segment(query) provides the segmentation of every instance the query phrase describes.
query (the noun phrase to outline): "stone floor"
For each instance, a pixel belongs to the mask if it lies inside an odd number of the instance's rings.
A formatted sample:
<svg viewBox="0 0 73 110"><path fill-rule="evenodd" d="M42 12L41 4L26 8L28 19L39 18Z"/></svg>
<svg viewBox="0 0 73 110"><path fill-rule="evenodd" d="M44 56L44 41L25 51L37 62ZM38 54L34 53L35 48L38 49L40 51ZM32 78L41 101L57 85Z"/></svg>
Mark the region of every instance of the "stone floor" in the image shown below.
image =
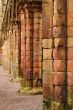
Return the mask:
<svg viewBox="0 0 73 110"><path fill-rule="evenodd" d="M1 67L0 68L0 110L42 110L42 102L43 98L42 95L36 95L32 96L20 95L16 92L18 91L20 85L17 83L10 82L10 78L5 70Z"/></svg>

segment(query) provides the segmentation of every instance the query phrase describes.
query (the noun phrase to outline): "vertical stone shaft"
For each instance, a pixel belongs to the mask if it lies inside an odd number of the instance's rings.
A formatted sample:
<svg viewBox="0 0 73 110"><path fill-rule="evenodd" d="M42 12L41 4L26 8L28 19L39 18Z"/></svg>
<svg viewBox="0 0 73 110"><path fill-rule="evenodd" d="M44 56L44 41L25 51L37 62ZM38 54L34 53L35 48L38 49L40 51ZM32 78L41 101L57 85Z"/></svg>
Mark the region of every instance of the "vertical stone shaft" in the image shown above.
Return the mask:
<svg viewBox="0 0 73 110"><path fill-rule="evenodd" d="M56 104L57 108L58 107L59 107L60 110L65 109L67 110L67 60L66 62L67 56L67 48L66 50L67 43L66 38L67 40L67 1L65 0L54 0L54 9L53 24L53 33L54 45L53 54L54 64L53 62L54 66L53 64L54 69L53 76L53 82L54 86L53 90L54 96L54 100ZM57 103L59 103L59 105L57 106ZM55 106L53 106L53 110L55 107Z"/></svg>
<svg viewBox="0 0 73 110"><path fill-rule="evenodd" d="M25 66L27 65L25 65L26 59L25 61L26 57L26 52L25 48L26 50L25 39L26 41L25 36L25 28L26 30L25 25L25 12L23 8L21 11L21 73L24 78L25 76L26 70Z"/></svg>
<svg viewBox="0 0 73 110"><path fill-rule="evenodd" d="M53 110L52 106L53 104L53 83L52 79L53 67L53 0L45 0L47 1L43 0L43 25L42 23L43 29L43 88L44 102L44 110Z"/></svg>
<svg viewBox="0 0 73 110"><path fill-rule="evenodd" d="M20 41L21 37L20 39L21 36L20 31L20 21L18 20L16 21L15 22L15 34L14 32L15 36L14 34L15 38L15 53L13 54L14 56L14 60L15 58L14 62L15 62L13 66L15 68L16 76L16 77L20 76L20 70L21 72L20 63L21 59L20 58L21 54L20 56L21 48L20 50L21 44L20 46L21 39Z"/></svg>
<svg viewBox="0 0 73 110"><path fill-rule="evenodd" d="M26 70L27 82L27 86L30 86L30 88L33 84L33 76L32 65L33 67L32 58L32 30L33 32L32 28L33 30L32 25L33 27L32 22L32 12L29 12L29 9L26 7L25 11L26 15ZM31 18L30 16L31 14Z"/></svg>
<svg viewBox="0 0 73 110"><path fill-rule="evenodd" d="M41 43L42 39L41 30L41 24L42 14L41 10L42 12L41 5L42 4L33 4L33 15L34 13L33 22L33 31L34 29L33 34L33 86L38 86L38 84L39 82L37 81L41 80L41 76L42 78L41 73L41 68L42 62L41 64L42 56L42 41ZM41 81L40 84L41 86Z"/></svg>
<svg viewBox="0 0 73 110"><path fill-rule="evenodd" d="M73 0L67 0L67 75L68 79L67 77L68 81L68 101L69 109L73 109Z"/></svg>

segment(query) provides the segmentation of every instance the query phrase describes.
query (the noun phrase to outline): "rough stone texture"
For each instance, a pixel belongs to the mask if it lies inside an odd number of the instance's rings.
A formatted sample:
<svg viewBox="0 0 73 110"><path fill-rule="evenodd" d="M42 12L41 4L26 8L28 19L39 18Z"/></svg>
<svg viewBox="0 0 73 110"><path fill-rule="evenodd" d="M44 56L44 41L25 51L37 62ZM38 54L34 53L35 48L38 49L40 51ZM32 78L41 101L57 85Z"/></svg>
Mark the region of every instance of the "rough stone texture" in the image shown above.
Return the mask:
<svg viewBox="0 0 73 110"><path fill-rule="evenodd" d="M43 48L52 48L53 45L51 44L53 44L52 39L43 39Z"/></svg>
<svg viewBox="0 0 73 110"><path fill-rule="evenodd" d="M54 71L58 72L62 72L66 71L66 63L65 65L66 61L64 60L54 60Z"/></svg>
<svg viewBox="0 0 73 110"><path fill-rule="evenodd" d="M43 60L43 70L50 72L51 71L52 73L53 69L53 60Z"/></svg>
<svg viewBox="0 0 73 110"><path fill-rule="evenodd" d="M51 61L52 57L52 49L43 49L43 59L46 60L50 59Z"/></svg>
<svg viewBox="0 0 73 110"><path fill-rule="evenodd" d="M69 36L67 40L67 47L73 47L73 37L71 37Z"/></svg>
<svg viewBox="0 0 73 110"><path fill-rule="evenodd" d="M52 75L53 79L52 77L53 83L55 86L62 86L66 85L66 81L65 77L66 73L64 72L54 72Z"/></svg>

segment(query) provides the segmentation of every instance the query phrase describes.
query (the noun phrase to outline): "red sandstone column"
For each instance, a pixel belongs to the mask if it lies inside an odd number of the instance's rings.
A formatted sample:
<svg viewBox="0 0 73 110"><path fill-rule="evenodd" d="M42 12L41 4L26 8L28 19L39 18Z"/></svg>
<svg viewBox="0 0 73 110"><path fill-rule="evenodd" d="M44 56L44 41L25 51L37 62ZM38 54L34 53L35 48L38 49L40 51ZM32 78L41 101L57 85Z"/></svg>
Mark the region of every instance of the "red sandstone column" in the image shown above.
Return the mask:
<svg viewBox="0 0 73 110"><path fill-rule="evenodd" d="M25 24L26 26L25 22L26 24L25 17L25 13L24 9L21 9L21 73L24 78L25 76L26 70L25 66L26 67L25 63L26 61L26 43L25 45L26 41L25 43L26 39L26 37L25 33L26 35L25 28L26 30Z"/></svg>
<svg viewBox="0 0 73 110"><path fill-rule="evenodd" d="M67 106L67 64L66 60L67 56L66 49L67 51L66 46L67 44L66 39L67 35L66 31L67 29L66 25L67 21L66 16L67 12L66 14L67 9L66 4L66 0L51 0L46 0L46 2L43 0L43 80L44 96L44 102L46 106L45 108L44 106L44 110L48 109L46 110L57 110L68 109Z"/></svg>
<svg viewBox="0 0 73 110"><path fill-rule="evenodd" d="M53 83L52 79L53 67L53 3L54 5L53 0L43 0L43 6L42 4L43 8L42 6L43 10L43 19L42 23L43 31L43 42L42 40L43 46L43 65L42 63L43 69L42 67L43 75L43 91L44 101L43 99L44 105L43 110L54 110L53 107Z"/></svg>
<svg viewBox="0 0 73 110"><path fill-rule="evenodd" d="M59 103L59 108L60 110L65 108L66 110L68 109L67 106L67 60L66 62L67 56L67 48L66 50L67 44L67 40L66 42L67 36L67 31L66 33L67 29L67 1L65 0L59 1L61 0L55 0L54 3L54 9L53 24L53 30L54 46L53 52L54 64L53 62L54 66L53 80L54 88L54 99L56 103Z"/></svg>
<svg viewBox="0 0 73 110"><path fill-rule="evenodd" d="M67 0L67 11L68 9L67 16L67 72L68 86L68 101L69 109L73 109L73 0Z"/></svg>
<svg viewBox="0 0 73 110"><path fill-rule="evenodd" d="M21 76L21 26L20 19L17 19L16 23L17 23L16 36L16 43L17 55L17 64L18 62L17 67L17 72L18 70L17 76Z"/></svg>
<svg viewBox="0 0 73 110"><path fill-rule="evenodd" d="M43 5L39 4L35 3L34 5L33 3L33 85L35 86L39 86L37 85L41 86L42 74L41 67L42 69L42 10L41 6Z"/></svg>
<svg viewBox="0 0 73 110"><path fill-rule="evenodd" d="M32 28L33 24L32 26L32 12L30 11L29 13L29 9L28 11L27 6L25 10L26 16L26 70L27 82L27 86L32 86L33 84L32 80L33 82L33 77L32 64L33 66L32 59L32 30L33 32Z"/></svg>

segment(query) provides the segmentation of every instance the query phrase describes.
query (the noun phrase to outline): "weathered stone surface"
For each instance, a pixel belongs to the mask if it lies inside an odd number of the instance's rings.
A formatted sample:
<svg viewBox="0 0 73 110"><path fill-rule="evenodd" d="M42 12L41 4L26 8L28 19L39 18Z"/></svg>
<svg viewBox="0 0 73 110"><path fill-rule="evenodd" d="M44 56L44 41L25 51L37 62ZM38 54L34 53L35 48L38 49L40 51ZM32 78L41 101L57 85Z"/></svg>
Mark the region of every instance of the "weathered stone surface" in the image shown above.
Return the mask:
<svg viewBox="0 0 73 110"><path fill-rule="evenodd" d="M68 13L72 13L73 11L73 1L71 0L67 0L67 7Z"/></svg>
<svg viewBox="0 0 73 110"><path fill-rule="evenodd" d="M52 48L53 46L53 40L51 39L43 39L43 48Z"/></svg>
<svg viewBox="0 0 73 110"><path fill-rule="evenodd" d="M41 49L41 44L33 44L33 51L40 51ZM32 46L31 45L31 47L32 47Z"/></svg>
<svg viewBox="0 0 73 110"><path fill-rule="evenodd" d="M66 73L64 72L55 72L51 75L53 75L53 84L56 86L62 86L66 85Z"/></svg>
<svg viewBox="0 0 73 110"><path fill-rule="evenodd" d="M33 76L34 80L37 74L38 79L41 79L42 72L41 68L33 68Z"/></svg>
<svg viewBox="0 0 73 110"><path fill-rule="evenodd" d="M68 86L73 86L73 72L68 72L67 75L68 82Z"/></svg>
<svg viewBox="0 0 73 110"><path fill-rule="evenodd" d="M59 72L65 72L66 70L66 64L65 60L54 60L54 71Z"/></svg>
<svg viewBox="0 0 73 110"><path fill-rule="evenodd" d="M67 71L69 72L73 72L73 60L67 60Z"/></svg>
<svg viewBox="0 0 73 110"><path fill-rule="evenodd" d="M31 44L33 40L31 39L33 38L27 38L26 40L26 44L30 44L29 43Z"/></svg>
<svg viewBox="0 0 73 110"><path fill-rule="evenodd" d="M53 0L49 1L46 0L46 1L43 0L43 5L44 3L43 8L43 14L46 16L52 16L53 14ZM48 11L49 11L49 12L48 13Z"/></svg>
<svg viewBox="0 0 73 110"><path fill-rule="evenodd" d="M73 37L68 37L67 40L67 47L73 47Z"/></svg>
<svg viewBox="0 0 73 110"><path fill-rule="evenodd" d="M58 37L61 38L59 37L64 38L66 37L66 27L65 27L61 25L62 26L54 27L53 28L53 37Z"/></svg>
<svg viewBox="0 0 73 110"><path fill-rule="evenodd" d="M69 26L67 29L67 33L68 37L73 37L73 26Z"/></svg>
<svg viewBox="0 0 73 110"><path fill-rule="evenodd" d="M55 86L54 89L54 100L58 102L66 102L66 87L64 86Z"/></svg>
<svg viewBox="0 0 73 110"><path fill-rule="evenodd" d="M53 19L53 26L60 26L62 23L65 27L66 23L66 19L65 21L66 18L66 15L64 14L54 14Z"/></svg>
<svg viewBox="0 0 73 110"><path fill-rule="evenodd" d="M56 48L61 47L66 47L66 38L54 38L54 45Z"/></svg>
<svg viewBox="0 0 73 110"><path fill-rule="evenodd" d="M38 62L33 62L33 67L35 68L39 67L40 69L42 65L41 62L36 61Z"/></svg>
<svg viewBox="0 0 73 110"><path fill-rule="evenodd" d="M53 83L53 78L52 74L48 74L50 73L48 72L49 73L43 72L43 84L48 85L52 85Z"/></svg>
<svg viewBox="0 0 73 110"><path fill-rule="evenodd" d="M67 51L67 59L69 60L73 60L73 48L68 48Z"/></svg>
<svg viewBox="0 0 73 110"><path fill-rule="evenodd" d="M67 26L73 26L73 13L68 13L67 16Z"/></svg>
<svg viewBox="0 0 73 110"><path fill-rule="evenodd" d="M28 44L26 44L26 51L31 51L31 50L30 46L31 47L30 43Z"/></svg>
<svg viewBox="0 0 73 110"><path fill-rule="evenodd" d="M31 67L32 62L26 62L26 69L30 69Z"/></svg>
<svg viewBox="0 0 73 110"><path fill-rule="evenodd" d="M53 53L52 49L43 49L43 59L48 60L48 59L52 59L52 53Z"/></svg>
<svg viewBox="0 0 73 110"><path fill-rule="evenodd" d="M33 61L35 62L40 61L41 62L42 61L42 57L37 55L35 56L33 56Z"/></svg>
<svg viewBox="0 0 73 110"><path fill-rule="evenodd" d="M53 99L53 86L51 85L43 85L43 96L48 99Z"/></svg>
<svg viewBox="0 0 73 110"><path fill-rule="evenodd" d="M43 60L43 70L48 71L48 72L53 71L53 60Z"/></svg>
<svg viewBox="0 0 73 110"><path fill-rule="evenodd" d="M56 0L54 2L54 12L55 14L58 13L64 14L63 13L65 14L66 12L66 0L60 0L62 1Z"/></svg>
<svg viewBox="0 0 73 110"><path fill-rule="evenodd" d="M65 48L59 47L60 48L55 48L53 51L53 56L54 60L65 60L66 58L66 52Z"/></svg>

